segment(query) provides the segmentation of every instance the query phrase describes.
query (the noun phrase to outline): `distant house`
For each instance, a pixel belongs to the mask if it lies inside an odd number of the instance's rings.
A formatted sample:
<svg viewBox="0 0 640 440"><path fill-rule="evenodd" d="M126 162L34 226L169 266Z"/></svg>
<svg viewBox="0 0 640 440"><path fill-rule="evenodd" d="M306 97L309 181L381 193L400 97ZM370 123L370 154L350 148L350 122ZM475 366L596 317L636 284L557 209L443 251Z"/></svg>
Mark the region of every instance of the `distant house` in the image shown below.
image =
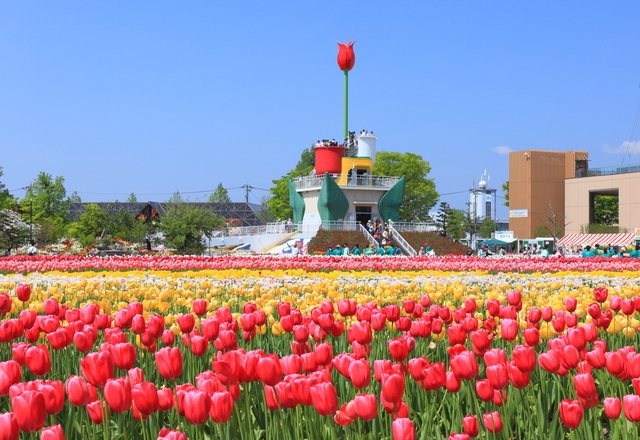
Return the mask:
<svg viewBox="0 0 640 440"><path fill-rule="evenodd" d="M185 202L191 205L200 207L214 213L221 218L225 219L229 224L236 227L241 226L260 226L275 220L269 212L264 206L251 203L241 202L218 203L198 202ZM110 214L125 210L136 216L139 220L150 221L157 219L161 220L170 207L170 203L149 201L151 202L101 202L95 203L75 202L70 204L68 211L70 221L78 221L80 216L85 212L87 205L96 205L101 209Z"/></svg>

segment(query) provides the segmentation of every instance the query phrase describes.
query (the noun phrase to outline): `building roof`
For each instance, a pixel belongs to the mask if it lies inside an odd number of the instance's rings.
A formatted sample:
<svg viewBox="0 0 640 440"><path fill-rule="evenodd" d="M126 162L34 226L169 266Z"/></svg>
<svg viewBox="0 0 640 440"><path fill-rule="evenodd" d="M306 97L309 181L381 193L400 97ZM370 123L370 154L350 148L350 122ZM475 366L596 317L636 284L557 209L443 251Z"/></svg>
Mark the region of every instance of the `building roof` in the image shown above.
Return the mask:
<svg viewBox="0 0 640 440"><path fill-rule="evenodd" d="M619 245L630 245L635 244L635 233L606 233L604 234L567 234L555 244L562 246L584 245L588 244L593 246L594 244L621 246Z"/></svg>
<svg viewBox="0 0 640 440"><path fill-rule="evenodd" d="M242 226L259 226L275 220L268 210L264 206L251 203L239 202L220 203L196 202L185 202L211 211L220 217L229 220L235 219L240 220ZM164 202L132 202L95 203L75 202L70 204L68 212L71 221L77 221L81 215L85 212L87 205L94 204L109 213L114 213L124 209L137 217L137 216L151 208L157 212L160 218L170 209L171 204Z"/></svg>

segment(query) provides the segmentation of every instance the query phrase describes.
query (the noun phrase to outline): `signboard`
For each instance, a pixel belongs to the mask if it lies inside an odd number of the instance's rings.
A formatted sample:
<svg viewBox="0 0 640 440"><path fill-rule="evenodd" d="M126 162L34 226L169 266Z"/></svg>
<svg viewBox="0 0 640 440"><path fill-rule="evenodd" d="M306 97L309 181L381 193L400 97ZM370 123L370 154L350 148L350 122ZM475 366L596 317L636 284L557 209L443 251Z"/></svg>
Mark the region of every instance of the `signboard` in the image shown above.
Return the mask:
<svg viewBox="0 0 640 440"><path fill-rule="evenodd" d="M506 241L510 241L514 240L514 232L512 231L496 231L494 234L494 238L498 240Z"/></svg>
<svg viewBox="0 0 640 440"><path fill-rule="evenodd" d="M509 218L524 218L528 217L528 209L518 209L514 210L509 210Z"/></svg>
<svg viewBox="0 0 640 440"><path fill-rule="evenodd" d="M640 228L635 228L635 236L636 240L640 240Z"/></svg>

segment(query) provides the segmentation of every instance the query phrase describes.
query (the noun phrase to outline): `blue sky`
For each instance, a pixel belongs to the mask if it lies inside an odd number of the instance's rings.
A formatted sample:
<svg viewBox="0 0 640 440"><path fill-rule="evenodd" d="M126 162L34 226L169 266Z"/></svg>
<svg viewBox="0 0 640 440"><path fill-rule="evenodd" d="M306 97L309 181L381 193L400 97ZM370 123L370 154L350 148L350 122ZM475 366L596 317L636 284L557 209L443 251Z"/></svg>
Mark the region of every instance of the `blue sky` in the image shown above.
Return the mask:
<svg viewBox="0 0 640 440"><path fill-rule="evenodd" d="M311 2L244 2L164 1L54 2L6 0L0 3L0 165L5 173L1 180L10 191L28 185L40 171L64 177L68 194L76 190L84 202L123 200L133 191L140 201L168 199L176 189L183 193L212 190L221 182L228 189L246 184L265 189L297 164L301 151L319 139L342 136L342 74L336 65L337 41L355 40L356 64L350 75L350 130L374 130L379 150L417 153L430 163L438 192L445 194L468 190L486 168L491 177L491 187L499 187L508 177L506 150L589 150L592 167L640 162L639 127L635 127L640 100L640 3L636 1L597 1ZM467 194L443 195L440 199L463 209ZM243 201L243 190L229 189L233 201ZM254 190L250 201L257 202L268 192ZM205 193L193 193L190 200L204 199ZM498 215L506 219L506 207Z"/></svg>

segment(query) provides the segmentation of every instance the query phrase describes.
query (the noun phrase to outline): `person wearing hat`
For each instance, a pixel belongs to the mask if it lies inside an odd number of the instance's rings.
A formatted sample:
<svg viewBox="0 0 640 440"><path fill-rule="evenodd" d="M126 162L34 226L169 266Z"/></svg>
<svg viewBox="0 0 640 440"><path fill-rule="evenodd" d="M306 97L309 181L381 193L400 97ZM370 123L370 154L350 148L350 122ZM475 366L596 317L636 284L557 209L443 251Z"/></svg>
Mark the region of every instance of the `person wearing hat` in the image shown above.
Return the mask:
<svg viewBox="0 0 640 440"><path fill-rule="evenodd" d="M365 248L363 254L366 256L370 256L375 254L376 252L376 251L373 246L373 244L369 244L369 246Z"/></svg>
<svg viewBox="0 0 640 440"><path fill-rule="evenodd" d="M336 246L334 250L332 255L335 256L341 256L342 254L342 250L340 245L336 245Z"/></svg>
<svg viewBox="0 0 640 440"><path fill-rule="evenodd" d="M329 245L329 246L326 252L326 255L333 255L333 245Z"/></svg>
<svg viewBox="0 0 640 440"><path fill-rule="evenodd" d="M424 248L425 254L429 254L430 250L431 252L431 247L428 243L424 243Z"/></svg>

